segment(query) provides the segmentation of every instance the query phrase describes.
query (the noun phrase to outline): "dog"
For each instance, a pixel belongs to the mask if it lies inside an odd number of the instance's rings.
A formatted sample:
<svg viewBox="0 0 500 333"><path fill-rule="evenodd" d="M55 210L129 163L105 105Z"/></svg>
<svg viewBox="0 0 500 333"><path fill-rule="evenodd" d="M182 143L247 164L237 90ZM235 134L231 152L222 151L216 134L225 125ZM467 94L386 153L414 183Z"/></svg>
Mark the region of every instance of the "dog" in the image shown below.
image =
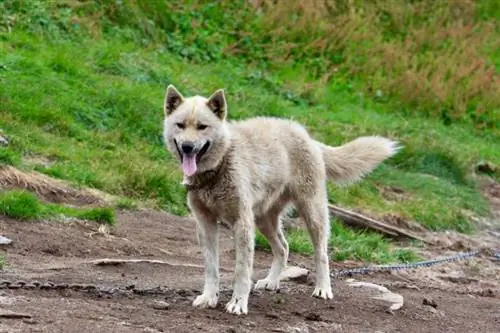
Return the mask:
<svg viewBox="0 0 500 333"><path fill-rule="evenodd" d="M193 302L193 306L201 308L217 307L219 292L219 257L218 234L219 223L230 226L234 234L236 256L232 296L225 308L227 312L238 315L248 314L248 301L252 286L251 278L253 265L255 226L267 238L273 254L273 261L266 277L256 282L254 289L278 290L280 282L280 274L287 264L289 248L281 227L280 216L293 204L306 224L314 250L316 281L312 296L324 299L333 299L330 277L327 247L330 229L326 183L327 179L342 184L355 183L376 168L381 162L397 153L400 147L397 142L378 136L360 137L339 147L332 147L311 138L304 126L292 121L280 118L258 117L240 121L227 121L228 108L224 89L219 89L209 97L198 96L184 97L172 84L166 88L164 103L164 131L163 136L166 148L180 163L184 176L183 183L187 189L187 204L197 223L197 234L204 258L204 290Z"/></svg>

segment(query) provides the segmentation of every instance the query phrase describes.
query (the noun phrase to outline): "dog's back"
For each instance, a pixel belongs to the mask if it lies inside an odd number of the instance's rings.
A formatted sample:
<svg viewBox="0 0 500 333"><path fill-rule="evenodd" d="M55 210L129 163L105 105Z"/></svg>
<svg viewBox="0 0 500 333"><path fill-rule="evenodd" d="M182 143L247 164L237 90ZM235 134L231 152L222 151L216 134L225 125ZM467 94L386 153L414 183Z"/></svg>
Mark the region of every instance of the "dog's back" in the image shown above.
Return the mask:
<svg viewBox="0 0 500 333"><path fill-rule="evenodd" d="M237 146L243 164L246 161L259 166L250 173L260 180L266 180L268 175L270 180L290 179L295 175L299 175L310 168L322 164L325 171L324 180L330 180L340 183L348 183L357 181L370 172L384 160L394 155L400 148L396 143L386 138L375 136L361 137L339 147L333 147L312 139L304 127L298 123L287 119L264 117L258 117L232 123L230 127L234 137L233 143Z"/></svg>

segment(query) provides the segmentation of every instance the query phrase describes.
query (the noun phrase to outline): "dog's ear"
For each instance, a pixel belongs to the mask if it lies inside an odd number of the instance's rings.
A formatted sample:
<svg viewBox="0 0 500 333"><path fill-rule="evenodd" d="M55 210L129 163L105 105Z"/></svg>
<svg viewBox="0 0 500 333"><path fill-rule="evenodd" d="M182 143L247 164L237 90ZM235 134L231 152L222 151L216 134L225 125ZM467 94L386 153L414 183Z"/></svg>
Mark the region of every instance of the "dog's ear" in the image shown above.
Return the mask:
<svg viewBox="0 0 500 333"><path fill-rule="evenodd" d="M219 119L224 120L226 116L227 112L227 105L225 96L224 91L223 89L219 89L209 97L207 104L207 105L212 111Z"/></svg>
<svg viewBox="0 0 500 333"><path fill-rule="evenodd" d="M164 108L165 116L167 116L171 114L184 100L184 98L180 92L171 84L167 87L167 88L164 101Z"/></svg>

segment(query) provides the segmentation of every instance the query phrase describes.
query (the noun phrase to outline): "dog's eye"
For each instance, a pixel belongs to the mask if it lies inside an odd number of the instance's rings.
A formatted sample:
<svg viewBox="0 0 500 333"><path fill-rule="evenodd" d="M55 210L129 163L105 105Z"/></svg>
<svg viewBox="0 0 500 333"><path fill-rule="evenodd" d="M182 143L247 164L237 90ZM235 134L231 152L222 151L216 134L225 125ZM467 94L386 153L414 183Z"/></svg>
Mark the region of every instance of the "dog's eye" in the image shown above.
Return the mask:
<svg viewBox="0 0 500 333"><path fill-rule="evenodd" d="M209 126L202 124L198 124L197 127L198 130L203 130L207 128Z"/></svg>
<svg viewBox="0 0 500 333"><path fill-rule="evenodd" d="M183 123L176 123L176 126L180 129L184 129L185 127Z"/></svg>

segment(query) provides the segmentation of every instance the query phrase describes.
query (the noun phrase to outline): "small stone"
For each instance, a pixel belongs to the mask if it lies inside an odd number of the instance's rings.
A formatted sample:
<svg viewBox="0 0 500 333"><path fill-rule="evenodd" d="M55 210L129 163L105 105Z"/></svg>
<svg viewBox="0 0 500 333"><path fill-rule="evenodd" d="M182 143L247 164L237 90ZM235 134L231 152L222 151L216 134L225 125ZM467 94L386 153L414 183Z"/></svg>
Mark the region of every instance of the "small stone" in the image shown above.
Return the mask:
<svg viewBox="0 0 500 333"><path fill-rule="evenodd" d="M321 317L318 313L312 312L308 313L307 313L304 318L307 320L312 321L322 321Z"/></svg>
<svg viewBox="0 0 500 333"><path fill-rule="evenodd" d="M290 327L285 331L288 333L308 333L310 332L309 327L304 324L299 325L294 327Z"/></svg>
<svg viewBox="0 0 500 333"><path fill-rule="evenodd" d="M37 322L36 320L31 318L26 318L28 319L24 319L23 322L23 323L31 325L35 325L38 324L38 320Z"/></svg>
<svg viewBox="0 0 500 333"><path fill-rule="evenodd" d="M278 294L275 294L272 299L275 304L281 304L285 303L285 299Z"/></svg>
<svg viewBox="0 0 500 333"><path fill-rule="evenodd" d="M152 301L150 305L153 309L160 310L168 310L170 306L170 304L164 301L154 300L156 301Z"/></svg>
<svg viewBox="0 0 500 333"><path fill-rule="evenodd" d="M0 128L0 145L6 146L10 143L9 142L8 138L4 135L2 130Z"/></svg>
<svg viewBox="0 0 500 333"><path fill-rule="evenodd" d="M433 307L427 306L426 309L426 311L433 313L433 314L437 313L437 310Z"/></svg>
<svg viewBox="0 0 500 333"><path fill-rule="evenodd" d="M433 308L437 308L437 306L438 306L436 301L432 299L430 299L424 298L423 301L423 305L425 305L429 306Z"/></svg>
<svg viewBox="0 0 500 333"><path fill-rule="evenodd" d="M266 312L265 317L275 319L279 319L279 315L275 313L267 313Z"/></svg>
<svg viewBox="0 0 500 333"><path fill-rule="evenodd" d="M280 281L294 280L295 281L306 281L308 276L309 276L309 271L306 269L300 267L294 266L288 266L281 272L280 277Z"/></svg>
<svg viewBox="0 0 500 333"><path fill-rule="evenodd" d="M0 245L8 245L12 243L12 240L11 240L6 237L0 235Z"/></svg>

